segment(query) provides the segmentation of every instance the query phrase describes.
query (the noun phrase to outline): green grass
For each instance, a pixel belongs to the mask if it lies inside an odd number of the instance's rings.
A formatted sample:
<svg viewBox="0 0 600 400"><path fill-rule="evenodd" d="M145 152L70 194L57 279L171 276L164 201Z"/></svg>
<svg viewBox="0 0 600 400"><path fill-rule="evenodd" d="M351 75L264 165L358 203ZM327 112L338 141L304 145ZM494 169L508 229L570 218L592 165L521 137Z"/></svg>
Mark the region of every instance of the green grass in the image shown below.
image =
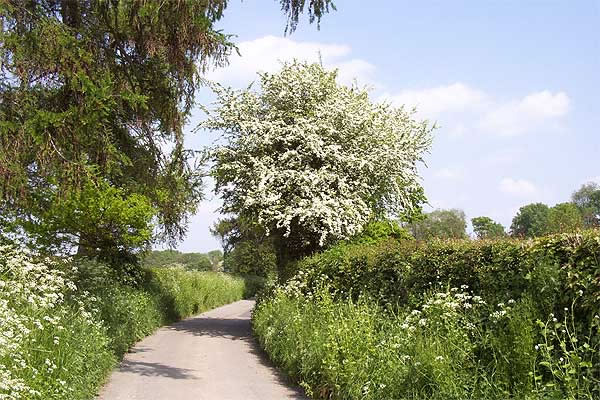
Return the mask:
<svg viewBox="0 0 600 400"><path fill-rule="evenodd" d="M535 318L538 310L528 297L502 304L488 304L465 289L443 289L425 294L423 303L416 309L386 310L372 298L360 295L357 300L334 298L327 287L307 295L294 288L277 289L270 297L260 301L253 314L253 329L261 344L272 360L303 387L313 399L434 399L438 400L491 399L499 400L512 399L600 399L600 351L598 339L600 320L597 316L587 332L577 332L571 311L566 312L563 321L549 315L542 321Z"/></svg>
<svg viewBox="0 0 600 400"><path fill-rule="evenodd" d="M195 272L171 268L141 270L125 283L122 276L102 264L91 262L74 264L60 260L38 259L20 250L3 247L0 251L0 375L0 399L92 399L117 362L132 345L162 325L238 300L249 294L244 278L213 272Z"/></svg>

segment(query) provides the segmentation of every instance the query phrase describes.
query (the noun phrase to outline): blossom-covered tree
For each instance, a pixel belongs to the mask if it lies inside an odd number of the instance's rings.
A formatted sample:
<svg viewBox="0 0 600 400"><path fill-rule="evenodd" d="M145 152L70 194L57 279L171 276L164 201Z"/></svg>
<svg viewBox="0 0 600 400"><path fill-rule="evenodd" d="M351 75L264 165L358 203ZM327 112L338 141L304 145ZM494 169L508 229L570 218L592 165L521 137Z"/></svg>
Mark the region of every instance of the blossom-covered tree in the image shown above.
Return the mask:
<svg viewBox="0 0 600 400"><path fill-rule="evenodd" d="M336 81L337 71L327 71L320 65L294 62L284 64L280 72L273 74L260 74L260 90L249 89L238 91L216 85L217 107L207 111L209 117L199 127L223 132L225 143L213 150L212 175L216 182L216 191L223 199L222 212L239 216L255 222L275 238L279 262L306 254L335 240L348 238L360 232L369 221L384 216L398 216L416 209L425 200L416 167L430 145L432 125L414 119L414 113L387 104L371 102L365 89L340 85Z"/></svg>

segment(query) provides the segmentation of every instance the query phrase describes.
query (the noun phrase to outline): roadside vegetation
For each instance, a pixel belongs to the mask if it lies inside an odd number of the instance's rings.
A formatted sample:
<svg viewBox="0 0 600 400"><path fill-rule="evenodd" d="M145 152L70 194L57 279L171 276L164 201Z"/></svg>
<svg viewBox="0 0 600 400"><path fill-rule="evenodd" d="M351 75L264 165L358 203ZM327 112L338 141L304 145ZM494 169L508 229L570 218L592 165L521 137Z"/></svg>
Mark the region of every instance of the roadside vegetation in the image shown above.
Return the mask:
<svg viewBox="0 0 600 400"><path fill-rule="evenodd" d="M128 275L117 274L114 269L95 261L75 261L58 258L41 257L10 246L1 246L0 251L0 384L0 399L89 399L94 397L99 387L120 358L134 343L163 325L240 299L249 294L244 279L216 272L193 272L178 268L137 269Z"/></svg>
<svg viewBox="0 0 600 400"><path fill-rule="evenodd" d="M0 242L0 399L90 399L118 360L131 345L161 325L254 294L264 279L223 274L222 252L186 255L176 252L147 252L158 244L174 245L186 235L189 220L203 198L204 157L199 150L185 147L184 126L189 119L197 91L206 83L202 76L210 68L226 65L231 52L237 50L231 36L214 27L223 17L228 2L134 1L119 2L34 0L25 2L8 0L0 3ZM278 2L286 19L286 32L293 33L303 13L316 23L334 7L330 0L309 3L286 0Z"/></svg>
<svg viewBox="0 0 600 400"><path fill-rule="evenodd" d="M275 288L261 300L253 315L254 330L265 350L280 367L303 386L311 397L323 399L597 399L600 395L600 283L597 278L600 267L600 231L592 230L579 234L563 234L533 240L463 241L420 243L408 240L384 240L376 244L341 244L301 261L296 275L283 286Z"/></svg>
<svg viewBox="0 0 600 400"><path fill-rule="evenodd" d="M171 266L181 266L187 270L208 271L223 271L223 254L221 250L214 250L207 253L186 253L171 249L165 250L157 250L151 251L144 255L141 261L142 265L149 268Z"/></svg>
<svg viewBox="0 0 600 400"><path fill-rule="evenodd" d="M224 243L225 258L244 253L255 267L269 265L276 269L278 281L261 294L253 315L254 332L271 359L302 386L311 397L321 399L592 399L600 397L600 284L598 280L600 253L600 188L590 183L573 194L572 201L551 207L541 204L524 205L515 217L509 231L485 215L472 220L477 240L469 239L465 212L456 209L422 212L425 199L416 168L429 148L433 127L426 121L417 121L413 112L370 101L367 92L360 88L339 86L335 74L317 64L285 63L277 74L259 74L259 88L236 91L216 85L217 104L201 127L224 132L225 144L211 151L216 191L224 200L223 210L231 215L212 228Z"/></svg>

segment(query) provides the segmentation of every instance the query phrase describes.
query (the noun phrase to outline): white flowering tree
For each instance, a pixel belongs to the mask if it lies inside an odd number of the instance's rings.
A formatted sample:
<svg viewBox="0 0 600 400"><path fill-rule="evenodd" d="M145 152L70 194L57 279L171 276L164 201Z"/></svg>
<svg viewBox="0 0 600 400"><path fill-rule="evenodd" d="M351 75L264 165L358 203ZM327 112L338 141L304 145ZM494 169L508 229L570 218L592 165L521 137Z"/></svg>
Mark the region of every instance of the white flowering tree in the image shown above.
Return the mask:
<svg viewBox="0 0 600 400"><path fill-rule="evenodd" d="M424 200L416 168L430 144L432 127L426 122L415 121L413 113L385 104L371 102L365 89L340 85L336 81L336 71L327 71L319 64L285 63L280 72L273 74L260 74L260 89L236 91L216 84L217 106L207 112L209 116L199 127L223 132L225 143L214 149L212 175L216 182L216 191L223 199L222 212L240 216L259 225L276 238L279 250L298 256L316 249L333 240L348 238L360 232L366 223L379 216L397 215L414 209Z"/></svg>

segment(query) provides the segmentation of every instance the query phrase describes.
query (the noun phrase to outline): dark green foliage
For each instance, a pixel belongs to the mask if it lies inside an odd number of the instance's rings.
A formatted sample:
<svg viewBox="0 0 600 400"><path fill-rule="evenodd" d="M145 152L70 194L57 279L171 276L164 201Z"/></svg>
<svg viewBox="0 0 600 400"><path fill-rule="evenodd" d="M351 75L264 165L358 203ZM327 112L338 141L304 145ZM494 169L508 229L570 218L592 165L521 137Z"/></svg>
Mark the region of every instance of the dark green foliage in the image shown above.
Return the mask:
<svg viewBox="0 0 600 400"><path fill-rule="evenodd" d="M430 240L435 238L440 239L460 239L466 237L466 223L465 214L462 210L454 209L448 210L436 210L430 213L426 213L421 220L407 225L408 229L417 240Z"/></svg>
<svg viewBox="0 0 600 400"><path fill-rule="evenodd" d="M119 2L99 1L40 1L8 1L2 3L1 68L0 105L0 159L3 167L0 176L0 196L17 220L46 222L49 205L66 198L75 198L81 190L91 184L100 189L120 188L127 195L143 196L156 210L164 238L176 240L184 234L186 218L200 198L200 171L188 163L194 154L184 149L182 127L191 108L195 90L200 82L198 74L210 65L223 65L233 45L226 36L216 31L211 24L221 18L225 3L136 1ZM58 233L78 234L77 227L66 225ZM87 214L79 214L78 218L86 222ZM163 151L167 143L171 144L172 151Z"/></svg>
<svg viewBox="0 0 600 400"><path fill-rule="evenodd" d="M549 207L542 203L531 203L520 208L518 213L513 219L510 229L512 237L525 238L529 238L541 236L549 232L548 225Z"/></svg>
<svg viewBox="0 0 600 400"><path fill-rule="evenodd" d="M224 268L227 272L252 275L264 277L275 275L277 270L277 265L276 261L275 250L270 241L266 241L262 243L256 243L252 241L241 241L224 257Z"/></svg>
<svg viewBox="0 0 600 400"><path fill-rule="evenodd" d="M505 237L506 233L502 225L493 221L490 217L481 216L483 217L476 217L471 220L473 227L474 232L478 239L493 239Z"/></svg>
<svg viewBox="0 0 600 400"><path fill-rule="evenodd" d="M264 228L248 219L239 216L237 217L231 217L218 220L210 229L212 235L219 239L223 247L225 256L231 252L239 243L248 242L257 246L269 241L269 237Z"/></svg>
<svg viewBox="0 0 600 400"><path fill-rule="evenodd" d="M247 274L265 277L276 274L277 268L274 242L261 227L241 217L233 217L219 220L211 229L211 233L221 241L224 250L223 263L223 267L225 271L234 273Z"/></svg>
<svg viewBox="0 0 600 400"><path fill-rule="evenodd" d="M566 234L550 236L526 242L509 239L493 241L463 241L419 243L389 241L370 246L342 244L303 260L297 266L302 273L294 277L309 288L320 286L323 281L337 291L356 296L361 293L367 293L387 304L418 304L423 294L433 287L448 285L456 287L467 285L476 293L492 302L505 302L509 299L517 299L529 292L536 304L546 304L549 298L554 300L544 310L559 315L565 307L570 307L579 290L583 290L584 296L578 303L578 311L587 318L600 308L600 234L596 229L578 234Z"/></svg>
<svg viewBox="0 0 600 400"><path fill-rule="evenodd" d="M588 183L583 185L580 189L573 193L572 200L583 215L585 227L600 227L600 185L593 183Z"/></svg>

